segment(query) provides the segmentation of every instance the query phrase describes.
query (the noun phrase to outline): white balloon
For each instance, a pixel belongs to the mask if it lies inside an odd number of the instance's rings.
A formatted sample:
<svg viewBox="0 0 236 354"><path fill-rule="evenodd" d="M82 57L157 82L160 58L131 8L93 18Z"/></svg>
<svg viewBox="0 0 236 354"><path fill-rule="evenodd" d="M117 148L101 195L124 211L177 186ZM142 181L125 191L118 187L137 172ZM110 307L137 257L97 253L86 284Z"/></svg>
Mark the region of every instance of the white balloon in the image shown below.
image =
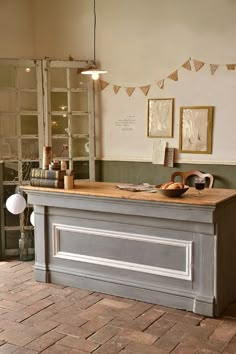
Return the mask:
<svg viewBox="0 0 236 354"><path fill-rule="evenodd" d="M33 211L30 216L30 221L33 226L35 226L35 215L34 211Z"/></svg>
<svg viewBox="0 0 236 354"><path fill-rule="evenodd" d="M13 194L7 199L6 203L6 207L9 212L13 214L19 214L23 212L26 206L26 202L24 197L20 194Z"/></svg>

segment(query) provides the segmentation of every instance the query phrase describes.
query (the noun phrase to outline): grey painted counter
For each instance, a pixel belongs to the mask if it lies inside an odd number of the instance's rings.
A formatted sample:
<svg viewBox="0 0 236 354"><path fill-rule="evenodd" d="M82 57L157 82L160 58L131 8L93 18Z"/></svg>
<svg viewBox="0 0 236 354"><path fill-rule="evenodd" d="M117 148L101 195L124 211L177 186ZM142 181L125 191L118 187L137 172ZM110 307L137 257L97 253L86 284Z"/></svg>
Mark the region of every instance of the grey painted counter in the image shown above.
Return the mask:
<svg viewBox="0 0 236 354"><path fill-rule="evenodd" d="M228 304L236 299L236 190L205 189L201 198L195 197L196 192L191 188L180 198L167 198L156 193L120 191L113 183L91 182L76 182L74 190L66 190L32 187L28 186L23 188L28 195L28 202L34 205L35 217L35 279L44 282L53 282L112 294L183 309L210 316L219 315Z"/></svg>

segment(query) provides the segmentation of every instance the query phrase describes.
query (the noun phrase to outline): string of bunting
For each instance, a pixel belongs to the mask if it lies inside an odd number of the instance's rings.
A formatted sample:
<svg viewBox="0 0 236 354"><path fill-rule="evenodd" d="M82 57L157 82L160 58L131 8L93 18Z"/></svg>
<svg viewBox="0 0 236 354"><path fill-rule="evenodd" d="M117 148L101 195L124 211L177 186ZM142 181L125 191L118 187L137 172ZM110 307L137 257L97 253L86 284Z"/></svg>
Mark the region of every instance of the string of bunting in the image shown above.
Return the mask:
<svg viewBox="0 0 236 354"><path fill-rule="evenodd" d="M214 75L217 69L221 66L223 66L227 68L227 70L235 70L236 66L236 64L209 64L199 60L189 58L188 60L184 62L181 66L166 77L156 82L157 86L161 89L164 89L166 79L169 79L176 82L179 81L179 77L178 73L181 68L183 68L191 72L194 68L196 72L197 72L202 69L204 65L209 65L209 67L211 75ZM144 95L147 96L151 86L151 84L135 87L132 86L128 87L123 87L118 85L112 84L104 80L100 79L100 86L101 90L104 90L107 86L112 85L114 93L116 94L121 90L119 89L124 88L128 96L131 97L134 92L137 88L141 90Z"/></svg>

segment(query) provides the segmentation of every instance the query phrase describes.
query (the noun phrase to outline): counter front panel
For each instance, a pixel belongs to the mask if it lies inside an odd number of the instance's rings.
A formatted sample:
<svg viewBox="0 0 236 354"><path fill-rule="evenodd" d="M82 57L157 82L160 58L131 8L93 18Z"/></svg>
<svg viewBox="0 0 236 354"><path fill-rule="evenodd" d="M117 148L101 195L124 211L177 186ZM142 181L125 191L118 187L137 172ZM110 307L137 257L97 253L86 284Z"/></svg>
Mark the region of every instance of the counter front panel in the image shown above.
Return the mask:
<svg viewBox="0 0 236 354"><path fill-rule="evenodd" d="M205 197L196 199L194 190L190 189L183 197L171 200L157 194L128 192L117 190L114 184L98 183L85 183L79 182L75 190L64 191L29 187L25 188L30 203L34 204L35 216L35 249L36 247L35 277L37 281L53 282L112 294L183 309L210 316L218 315L226 305L236 299L236 286L235 263L232 246L235 242L236 221L234 215L236 208L236 192L232 190L204 190Z"/></svg>

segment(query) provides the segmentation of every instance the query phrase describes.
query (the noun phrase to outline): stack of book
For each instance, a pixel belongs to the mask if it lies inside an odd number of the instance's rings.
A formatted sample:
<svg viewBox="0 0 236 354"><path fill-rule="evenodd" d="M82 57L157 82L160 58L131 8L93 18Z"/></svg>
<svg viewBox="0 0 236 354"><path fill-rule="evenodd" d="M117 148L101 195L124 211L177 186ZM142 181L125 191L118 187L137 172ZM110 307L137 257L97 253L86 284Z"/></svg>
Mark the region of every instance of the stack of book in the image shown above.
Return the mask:
<svg viewBox="0 0 236 354"><path fill-rule="evenodd" d="M64 188L64 176L66 175L66 171L56 170L46 170L38 168L32 168L31 173L30 184L33 186L43 187L54 188Z"/></svg>

